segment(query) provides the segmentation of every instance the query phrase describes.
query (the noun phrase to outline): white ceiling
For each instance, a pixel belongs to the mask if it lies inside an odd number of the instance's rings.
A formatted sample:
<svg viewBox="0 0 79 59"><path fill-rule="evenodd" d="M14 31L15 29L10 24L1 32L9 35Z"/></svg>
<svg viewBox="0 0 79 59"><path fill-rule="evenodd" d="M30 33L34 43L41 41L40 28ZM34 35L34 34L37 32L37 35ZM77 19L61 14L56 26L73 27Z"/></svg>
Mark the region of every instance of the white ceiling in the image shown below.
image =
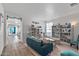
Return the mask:
<svg viewBox="0 0 79 59"><path fill-rule="evenodd" d="M14 13L23 17L26 17L26 20L28 17L28 20L36 20L47 21L52 20L58 17L60 17L74 13L75 13L79 12L79 5L73 6L75 7L70 7L70 3L47 3L49 4L45 3L43 4L41 3L37 4L39 3L33 4L35 3L15 3L17 4L13 3L8 4L10 3L4 3L3 5L4 9L6 12L10 12Z"/></svg>

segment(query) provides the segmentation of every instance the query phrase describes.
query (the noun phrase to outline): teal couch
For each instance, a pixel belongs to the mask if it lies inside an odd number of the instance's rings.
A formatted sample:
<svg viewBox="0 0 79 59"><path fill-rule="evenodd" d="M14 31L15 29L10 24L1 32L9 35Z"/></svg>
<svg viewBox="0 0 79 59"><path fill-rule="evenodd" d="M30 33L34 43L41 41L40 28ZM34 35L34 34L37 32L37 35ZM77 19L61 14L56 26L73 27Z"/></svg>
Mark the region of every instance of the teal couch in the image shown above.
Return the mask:
<svg viewBox="0 0 79 59"><path fill-rule="evenodd" d="M71 50L66 50L64 51L63 51L59 54L62 56L79 56L79 54Z"/></svg>
<svg viewBox="0 0 79 59"><path fill-rule="evenodd" d="M27 37L26 41L28 45L29 46L40 54L40 55L45 56L49 54L47 53L51 53L49 52L53 51L53 44L51 43L45 43L42 41L34 37Z"/></svg>

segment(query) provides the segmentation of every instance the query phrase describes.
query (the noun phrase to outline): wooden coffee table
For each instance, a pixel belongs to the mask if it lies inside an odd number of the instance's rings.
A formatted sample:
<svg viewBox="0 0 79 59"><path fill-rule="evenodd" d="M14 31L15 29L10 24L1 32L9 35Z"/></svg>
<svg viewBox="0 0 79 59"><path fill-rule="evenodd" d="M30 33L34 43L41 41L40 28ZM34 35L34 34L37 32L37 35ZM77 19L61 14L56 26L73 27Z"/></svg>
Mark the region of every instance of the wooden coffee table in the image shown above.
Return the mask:
<svg viewBox="0 0 79 59"><path fill-rule="evenodd" d="M45 40L52 42L56 41L54 40L49 38L45 38Z"/></svg>
<svg viewBox="0 0 79 59"><path fill-rule="evenodd" d="M60 38L53 38L55 37L51 38L56 41L55 42L56 44L60 44Z"/></svg>

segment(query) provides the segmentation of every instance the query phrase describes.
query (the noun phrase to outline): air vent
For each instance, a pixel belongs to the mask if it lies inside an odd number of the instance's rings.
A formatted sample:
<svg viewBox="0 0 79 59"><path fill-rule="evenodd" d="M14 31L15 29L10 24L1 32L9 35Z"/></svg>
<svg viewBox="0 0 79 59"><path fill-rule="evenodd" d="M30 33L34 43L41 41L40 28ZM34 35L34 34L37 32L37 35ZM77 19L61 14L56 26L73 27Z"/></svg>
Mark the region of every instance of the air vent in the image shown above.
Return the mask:
<svg viewBox="0 0 79 59"><path fill-rule="evenodd" d="M70 6L73 7L78 5L78 3L71 3Z"/></svg>

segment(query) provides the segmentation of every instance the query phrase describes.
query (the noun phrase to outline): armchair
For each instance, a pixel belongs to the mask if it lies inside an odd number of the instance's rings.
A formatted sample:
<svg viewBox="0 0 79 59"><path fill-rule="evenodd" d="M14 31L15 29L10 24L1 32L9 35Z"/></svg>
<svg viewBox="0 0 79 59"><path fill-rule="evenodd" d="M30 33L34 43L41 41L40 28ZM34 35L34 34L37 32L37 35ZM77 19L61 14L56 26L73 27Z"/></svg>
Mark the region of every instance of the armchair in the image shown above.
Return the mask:
<svg viewBox="0 0 79 59"><path fill-rule="evenodd" d="M79 34L78 37L76 41L72 40L70 43L70 46L75 45L78 51L79 39Z"/></svg>

